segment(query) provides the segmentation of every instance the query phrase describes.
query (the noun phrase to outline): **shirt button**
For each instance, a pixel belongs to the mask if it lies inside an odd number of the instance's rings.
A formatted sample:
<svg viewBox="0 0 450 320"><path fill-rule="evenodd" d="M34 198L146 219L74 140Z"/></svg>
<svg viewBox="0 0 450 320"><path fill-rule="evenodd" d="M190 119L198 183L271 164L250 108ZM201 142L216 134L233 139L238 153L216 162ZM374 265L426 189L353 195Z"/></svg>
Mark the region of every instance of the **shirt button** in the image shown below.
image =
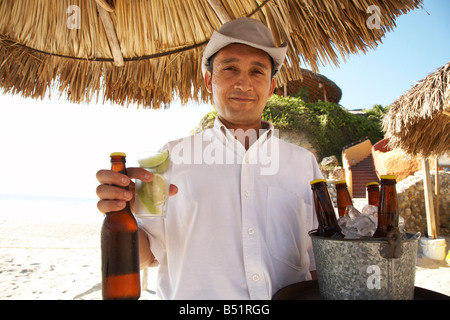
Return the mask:
<svg viewBox="0 0 450 320"><path fill-rule="evenodd" d="M257 274L253 274L252 276L252 280L255 282L259 281L260 280L260 276Z"/></svg>
<svg viewBox="0 0 450 320"><path fill-rule="evenodd" d="M244 195L247 199L248 198L250 194L249 191L246 190L244 193Z"/></svg>
<svg viewBox="0 0 450 320"><path fill-rule="evenodd" d="M254 228L250 227L251 228L247 228L249 229L247 230L249 235L253 236L255 232Z"/></svg>
<svg viewBox="0 0 450 320"><path fill-rule="evenodd" d="M245 157L245 163L248 164L249 162L249 157L247 154Z"/></svg>

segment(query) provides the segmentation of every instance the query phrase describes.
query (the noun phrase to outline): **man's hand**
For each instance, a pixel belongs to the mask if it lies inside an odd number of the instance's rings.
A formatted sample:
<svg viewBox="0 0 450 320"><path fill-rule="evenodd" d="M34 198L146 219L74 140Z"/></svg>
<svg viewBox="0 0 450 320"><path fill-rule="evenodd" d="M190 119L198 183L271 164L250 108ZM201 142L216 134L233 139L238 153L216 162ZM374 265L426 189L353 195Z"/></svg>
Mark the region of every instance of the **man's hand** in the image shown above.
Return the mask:
<svg viewBox="0 0 450 320"><path fill-rule="evenodd" d="M127 169L127 175L109 170L99 170L96 175L97 179L100 183L96 190L97 195L100 199L97 204L97 208L104 214L108 212L122 210L125 206L127 201L130 201L131 210L134 212L135 196L134 198L135 190L135 183L130 179L138 179L144 182L151 182L153 178L153 174L142 168L135 168L131 167ZM178 188L174 185L170 184L169 196L173 196L178 192ZM128 186L128 190L123 188Z"/></svg>

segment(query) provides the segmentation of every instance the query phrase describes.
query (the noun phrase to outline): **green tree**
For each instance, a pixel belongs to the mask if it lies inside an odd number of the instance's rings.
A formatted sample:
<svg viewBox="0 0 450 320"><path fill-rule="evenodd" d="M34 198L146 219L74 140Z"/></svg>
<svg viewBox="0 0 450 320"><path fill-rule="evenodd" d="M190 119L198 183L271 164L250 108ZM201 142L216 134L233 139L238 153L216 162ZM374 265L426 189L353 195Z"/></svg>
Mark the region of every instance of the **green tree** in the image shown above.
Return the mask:
<svg viewBox="0 0 450 320"><path fill-rule="evenodd" d="M314 148L318 152L319 162L323 157L334 155L340 160L343 147L364 137L369 137L372 145L385 137L382 131L381 122L382 118L388 107L383 108L381 105L377 105L361 114L352 113L335 103L319 101L315 103L307 103L299 98L293 97L282 97L274 94L269 100L263 112L262 118L273 123L275 127L281 131L301 132L305 134ZM217 115L217 111L212 111L201 120L201 130L211 126L214 120Z"/></svg>

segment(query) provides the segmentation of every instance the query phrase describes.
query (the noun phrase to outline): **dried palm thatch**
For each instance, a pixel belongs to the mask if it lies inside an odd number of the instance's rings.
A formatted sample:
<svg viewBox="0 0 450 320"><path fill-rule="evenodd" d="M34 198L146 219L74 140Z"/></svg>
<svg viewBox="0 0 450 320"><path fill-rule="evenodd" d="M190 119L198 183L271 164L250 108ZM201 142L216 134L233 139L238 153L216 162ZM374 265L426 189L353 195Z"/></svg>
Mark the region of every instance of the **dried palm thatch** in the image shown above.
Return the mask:
<svg viewBox="0 0 450 320"><path fill-rule="evenodd" d="M401 148L407 153L413 155L421 155L424 159L433 156L440 156L450 151L450 62L433 73L426 77L418 83L391 105L390 109L383 120L383 128L386 133L391 148Z"/></svg>
<svg viewBox="0 0 450 320"><path fill-rule="evenodd" d="M287 41L289 45L287 61L277 80L280 85L301 77L300 63L306 63L316 72L319 64L339 64L339 59L358 52L365 52L377 46L384 34L394 28L396 17L421 6L422 0L185 0L44 0L12 1L0 0L0 85L4 92L41 99L50 94L51 89L56 89L71 102L87 102L101 98L120 105L135 103L144 107L158 108L169 104L176 94L184 104L189 100L207 102L210 98L203 86L200 63L202 52L212 33L228 20L246 16L260 20L273 31L277 44ZM368 8L379 8L379 16Z"/></svg>
<svg viewBox="0 0 450 320"><path fill-rule="evenodd" d="M342 96L342 90L332 81L326 77L318 73L314 73L309 70L301 68L302 75L302 79L290 81L289 80L284 87L276 88L274 92L279 95L296 96L300 95L302 99L306 102L328 101L336 103L339 103Z"/></svg>

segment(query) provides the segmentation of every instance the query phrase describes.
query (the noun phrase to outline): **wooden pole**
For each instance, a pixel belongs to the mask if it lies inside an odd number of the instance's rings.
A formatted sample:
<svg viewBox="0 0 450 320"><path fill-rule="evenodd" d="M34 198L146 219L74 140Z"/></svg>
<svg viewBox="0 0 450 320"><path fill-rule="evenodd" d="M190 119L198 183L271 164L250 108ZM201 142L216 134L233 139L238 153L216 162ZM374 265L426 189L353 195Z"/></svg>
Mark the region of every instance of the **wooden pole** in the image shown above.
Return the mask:
<svg viewBox="0 0 450 320"><path fill-rule="evenodd" d="M143 270L143 274L141 282L141 290L144 291L148 289L148 268L146 268Z"/></svg>
<svg viewBox="0 0 450 320"><path fill-rule="evenodd" d="M220 0L208 0L208 2L211 7L215 12L222 24L223 24L231 20L231 18L227 11Z"/></svg>
<svg viewBox="0 0 450 320"><path fill-rule="evenodd" d="M109 12L113 12L114 10L114 8L104 0L96 0L97 4L101 6L104 9Z"/></svg>
<svg viewBox="0 0 450 320"><path fill-rule="evenodd" d="M323 88L323 96L324 100L322 101L326 102L328 101L327 99L327 95L326 84L324 83L322 84Z"/></svg>
<svg viewBox="0 0 450 320"><path fill-rule="evenodd" d="M107 38L114 60L115 66L120 67L124 66L124 62L119 43L112 20L108 11L105 9L103 4L97 3L97 8L104 27Z"/></svg>
<svg viewBox="0 0 450 320"><path fill-rule="evenodd" d="M436 222L437 232L439 235L440 228L440 224L439 207L440 203L439 194L440 194L439 187L439 161L437 156L435 159L435 185L436 205Z"/></svg>
<svg viewBox="0 0 450 320"><path fill-rule="evenodd" d="M429 169L429 163L428 158L426 159L422 158L422 168L424 176L423 179L424 186L425 204L427 223L428 238L435 239L437 238L436 225L435 216L432 193L431 179Z"/></svg>

